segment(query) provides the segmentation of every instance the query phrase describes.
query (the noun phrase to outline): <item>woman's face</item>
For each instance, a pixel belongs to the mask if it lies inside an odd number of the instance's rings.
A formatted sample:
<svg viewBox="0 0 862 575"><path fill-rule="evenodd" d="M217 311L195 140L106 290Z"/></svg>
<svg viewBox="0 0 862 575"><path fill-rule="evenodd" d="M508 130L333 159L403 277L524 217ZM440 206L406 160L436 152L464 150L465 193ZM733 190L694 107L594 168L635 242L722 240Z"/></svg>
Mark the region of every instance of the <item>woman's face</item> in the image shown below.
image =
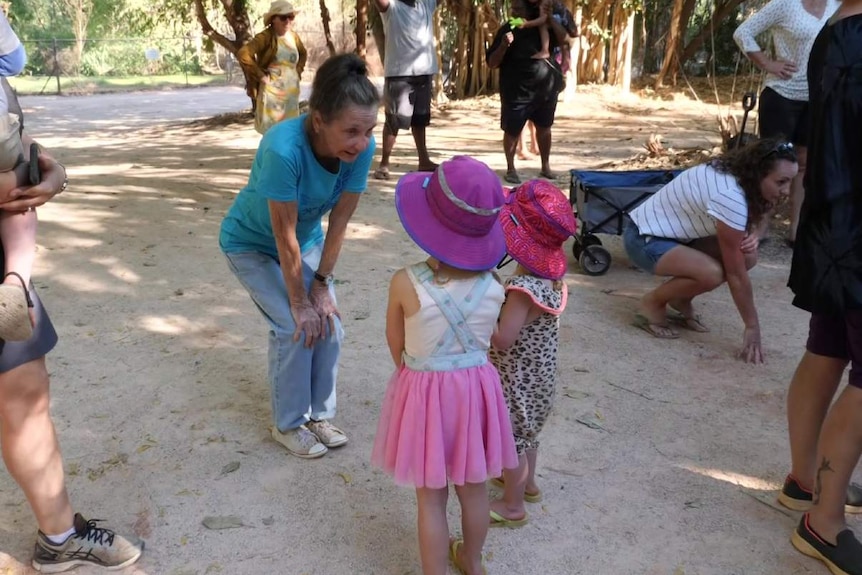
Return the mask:
<svg viewBox="0 0 862 575"><path fill-rule="evenodd" d="M344 162L353 162L368 146L377 122L378 107L375 105L370 107L351 105L327 123L318 112L314 112L312 119L314 128L324 148L322 156L335 157Z"/></svg>
<svg viewBox="0 0 862 575"><path fill-rule="evenodd" d="M798 163L783 159L775 162L773 168L763 179L760 186L762 195L764 199L774 206L789 195L791 182L798 173Z"/></svg>
<svg viewBox="0 0 862 575"><path fill-rule="evenodd" d="M295 18L295 14L288 14L286 15L277 15L273 17L271 21L274 32L276 36L283 36Z"/></svg>

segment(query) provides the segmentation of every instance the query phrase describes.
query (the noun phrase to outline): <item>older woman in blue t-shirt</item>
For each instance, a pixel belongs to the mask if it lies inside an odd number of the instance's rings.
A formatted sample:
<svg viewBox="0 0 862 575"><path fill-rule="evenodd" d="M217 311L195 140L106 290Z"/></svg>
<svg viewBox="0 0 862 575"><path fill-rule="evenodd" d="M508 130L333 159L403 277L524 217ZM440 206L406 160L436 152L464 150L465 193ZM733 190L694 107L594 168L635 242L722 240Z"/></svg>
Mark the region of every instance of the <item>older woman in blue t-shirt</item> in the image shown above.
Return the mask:
<svg viewBox="0 0 862 575"><path fill-rule="evenodd" d="M349 220L365 187L375 148L374 136L380 95L367 76L365 63L353 54L342 54L325 61L315 76L307 114L273 126L261 140L246 187L242 189L221 225L220 245L232 269L270 325L269 370L274 422L272 437L298 458L322 457L330 447L345 445L349 438L329 421L335 414L337 369L343 332L332 283L333 273ZM324 236L320 220L329 212L329 226Z"/></svg>

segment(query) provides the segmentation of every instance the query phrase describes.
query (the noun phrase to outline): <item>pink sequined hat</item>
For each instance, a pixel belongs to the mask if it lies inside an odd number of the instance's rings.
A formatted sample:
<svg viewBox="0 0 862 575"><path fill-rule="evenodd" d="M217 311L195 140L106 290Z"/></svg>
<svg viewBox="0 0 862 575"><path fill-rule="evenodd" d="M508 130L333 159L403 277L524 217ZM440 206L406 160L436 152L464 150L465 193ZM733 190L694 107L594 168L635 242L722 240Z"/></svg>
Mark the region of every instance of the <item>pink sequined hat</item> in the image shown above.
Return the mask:
<svg viewBox="0 0 862 575"><path fill-rule="evenodd" d="M539 277L554 280L562 278L567 271L567 256L563 248L563 243L577 232L577 223L571 206L566 196L557 188L545 180L531 180L520 185L509 193L500 214L500 219L505 236L507 252L512 258L529 271Z"/></svg>
<svg viewBox="0 0 862 575"><path fill-rule="evenodd" d="M405 230L424 251L444 263L460 269L478 271L491 269L501 260L507 250L498 215L505 200L499 178L486 164L467 156L457 156L444 162L432 173L415 172L404 175L397 184L395 194L396 208Z"/></svg>

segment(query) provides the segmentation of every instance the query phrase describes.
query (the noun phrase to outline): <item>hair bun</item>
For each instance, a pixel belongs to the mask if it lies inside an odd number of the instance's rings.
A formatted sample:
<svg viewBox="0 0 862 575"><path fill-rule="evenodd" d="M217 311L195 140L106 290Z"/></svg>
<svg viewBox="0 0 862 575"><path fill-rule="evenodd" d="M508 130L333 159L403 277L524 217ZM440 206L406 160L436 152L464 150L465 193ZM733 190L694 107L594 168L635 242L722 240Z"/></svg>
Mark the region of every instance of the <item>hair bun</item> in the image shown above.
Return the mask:
<svg viewBox="0 0 862 575"><path fill-rule="evenodd" d="M348 74L351 75L367 76L367 66L365 62L357 57L356 59L350 59L352 60L349 64L347 70Z"/></svg>

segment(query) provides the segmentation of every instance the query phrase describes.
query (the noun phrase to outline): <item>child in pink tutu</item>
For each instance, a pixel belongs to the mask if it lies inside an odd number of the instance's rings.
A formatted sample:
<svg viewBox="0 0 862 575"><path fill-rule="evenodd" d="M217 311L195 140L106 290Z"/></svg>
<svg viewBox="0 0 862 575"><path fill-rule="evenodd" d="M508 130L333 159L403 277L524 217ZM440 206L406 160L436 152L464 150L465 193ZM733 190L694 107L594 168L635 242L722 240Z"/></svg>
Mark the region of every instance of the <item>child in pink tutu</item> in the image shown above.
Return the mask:
<svg viewBox="0 0 862 575"><path fill-rule="evenodd" d="M387 339L396 369L385 395L371 461L395 478L396 483L416 487L419 542L423 574L446 575L448 555L462 574L475 575L486 573L481 552L489 525L489 505L485 481L518 464L508 411L497 372L487 359L490 341L504 296L503 289L491 270L504 256L506 246L498 216L505 199L498 177L485 164L463 155L442 163L433 174L413 173L403 176L396 188L396 207L405 230L418 245L431 256L425 261L397 271L391 281L387 314ZM463 539L449 539L446 511L449 481L453 483L461 506Z"/></svg>
<svg viewBox="0 0 862 575"><path fill-rule="evenodd" d="M558 188L543 180L532 180L521 185L508 195L500 216L509 256L518 263L514 275L505 282L506 299L501 311L498 328L491 340L491 360L499 372L511 416L518 456L518 467L504 471L502 480L491 481L504 490L502 499L491 502L491 525L497 527L521 527L529 521L524 502L540 502L543 496L535 481L539 435L551 411L555 394L560 317L567 303L567 286L562 280L567 268L567 257L562 244L576 232L576 222L569 201Z"/></svg>

